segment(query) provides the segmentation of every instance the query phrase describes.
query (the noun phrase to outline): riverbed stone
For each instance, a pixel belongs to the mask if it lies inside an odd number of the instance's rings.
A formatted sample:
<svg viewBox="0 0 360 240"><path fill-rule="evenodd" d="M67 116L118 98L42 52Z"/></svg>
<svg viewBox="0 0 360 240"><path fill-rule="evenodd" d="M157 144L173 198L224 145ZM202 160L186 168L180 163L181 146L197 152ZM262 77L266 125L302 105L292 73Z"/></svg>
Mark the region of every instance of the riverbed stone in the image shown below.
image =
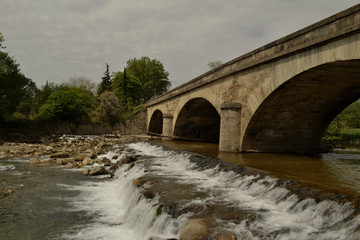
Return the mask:
<svg viewBox="0 0 360 240"><path fill-rule="evenodd" d="M218 240L237 240L237 237L232 233L217 233L215 239Z"/></svg>
<svg viewBox="0 0 360 240"><path fill-rule="evenodd" d="M111 160L105 157L104 157L102 161L105 167L106 166L111 166L112 164Z"/></svg>
<svg viewBox="0 0 360 240"><path fill-rule="evenodd" d="M108 174L108 173L105 168L104 166L98 166L94 167L90 170L89 175L92 176L101 175Z"/></svg>
<svg viewBox="0 0 360 240"><path fill-rule="evenodd" d="M207 240L209 232L208 225L204 219L190 219L183 228L180 233L180 240Z"/></svg>
<svg viewBox="0 0 360 240"><path fill-rule="evenodd" d="M54 153L49 157L54 158L67 158L71 155L67 152L63 151L61 152Z"/></svg>
<svg viewBox="0 0 360 240"><path fill-rule="evenodd" d="M83 165L93 165L91 164L95 161L94 160L88 157L87 157L82 161Z"/></svg>
<svg viewBox="0 0 360 240"><path fill-rule="evenodd" d="M132 184L136 187L138 188L139 187L143 185L144 183L144 181L139 179L134 179L136 180L133 180Z"/></svg>
<svg viewBox="0 0 360 240"><path fill-rule="evenodd" d="M82 174L86 176L87 174L88 176L90 172L90 168L85 168L82 172Z"/></svg>
<svg viewBox="0 0 360 240"><path fill-rule="evenodd" d="M75 156L74 159L76 161L82 161L89 156L87 155L89 154L79 154Z"/></svg>
<svg viewBox="0 0 360 240"><path fill-rule="evenodd" d="M29 161L30 166L31 165L35 165L40 163L40 159L38 158L30 158Z"/></svg>

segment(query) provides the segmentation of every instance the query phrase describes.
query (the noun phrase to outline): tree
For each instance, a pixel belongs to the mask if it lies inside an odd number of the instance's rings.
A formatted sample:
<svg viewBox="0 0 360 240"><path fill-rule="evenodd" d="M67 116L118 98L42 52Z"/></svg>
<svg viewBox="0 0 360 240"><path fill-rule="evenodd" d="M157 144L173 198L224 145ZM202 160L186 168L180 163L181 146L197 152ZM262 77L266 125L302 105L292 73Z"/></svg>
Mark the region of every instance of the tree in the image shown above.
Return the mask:
<svg viewBox="0 0 360 240"><path fill-rule="evenodd" d="M95 94L96 84L90 80L83 76L78 77L76 76L69 78L68 82L63 83L64 86L71 87L80 88L90 92L94 94Z"/></svg>
<svg viewBox="0 0 360 240"><path fill-rule="evenodd" d="M8 52L1 51L4 48L2 44L3 40L3 37L0 32L0 85L0 120L9 120L12 114L18 111L19 104L27 101L33 97L36 90L36 86L34 82L27 78L21 73L19 65L14 58L9 56Z"/></svg>
<svg viewBox="0 0 360 240"><path fill-rule="evenodd" d="M222 65L223 64L221 60L217 60L215 61L209 62L208 65L210 69L213 69L218 67Z"/></svg>
<svg viewBox="0 0 360 240"><path fill-rule="evenodd" d="M102 80L99 85L98 88L97 92L99 96L104 92L107 91L112 91L112 82L111 76L109 70L109 66L106 62L106 71L104 73L104 77L103 75Z"/></svg>
<svg viewBox="0 0 360 240"><path fill-rule="evenodd" d="M141 84L142 89L141 90L141 94L140 98L142 98L146 101L163 93L167 91L171 85L171 83L168 78L169 74L164 68L163 64L159 61L155 59L152 60L148 57L141 57L140 59L136 59L136 58L128 60L126 68L127 73L133 76L138 79Z"/></svg>
<svg viewBox="0 0 360 240"><path fill-rule="evenodd" d="M139 79L132 75L126 73L126 69L124 69L124 72L120 72L116 73L114 78L113 81L113 86L114 92L117 97L118 98L121 105L121 106L125 106L128 104L128 100L131 99L132 103L138 105L136 104L140 104L142 92L142 86L139 80Z"/></svg>
<svg viewBox="0 0 360 240"><path fill-rule="evenodd" d="M93 122L101 122L110 124L113 127L118 120L119 119L120 107L118 98L117 98L113 92L104 91L99 97L99 104L93 113Z"/></svg>
<svg viewBox="0 0 360 240"><path fill-rule="evenodd" d="M85 122L89 120L89 114L93 108L93 102L92 95L87 91L83 89L74 87L69 87L67 88L63 87L52 94L46 102L40 107L38 117L40 120L51 121L55 122L60 121L72 122L78 124Z"/></svg>

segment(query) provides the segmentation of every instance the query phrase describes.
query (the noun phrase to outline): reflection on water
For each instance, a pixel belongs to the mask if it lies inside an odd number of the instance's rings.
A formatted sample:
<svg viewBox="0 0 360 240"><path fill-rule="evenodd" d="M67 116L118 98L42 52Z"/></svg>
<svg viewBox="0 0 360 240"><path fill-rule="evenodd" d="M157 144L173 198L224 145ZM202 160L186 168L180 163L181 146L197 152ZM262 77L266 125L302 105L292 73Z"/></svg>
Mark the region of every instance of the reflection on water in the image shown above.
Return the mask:
<svg viewBox="0 0 360 240"><path fill-rule="evenodd" d="M298 180L304 183L314 184L326 188L338 191L345 194L360 195L360 149L343 150L339 150L332 153L324 154L319 157L313 157L297 155L258 153L235 153L219 152L217 144L202 143L196 142L168 141L157 141L158 144L181 150L196 152L205 155L219 158L224 161L233 163L261 170L267 171L275 177Z"/></svg>

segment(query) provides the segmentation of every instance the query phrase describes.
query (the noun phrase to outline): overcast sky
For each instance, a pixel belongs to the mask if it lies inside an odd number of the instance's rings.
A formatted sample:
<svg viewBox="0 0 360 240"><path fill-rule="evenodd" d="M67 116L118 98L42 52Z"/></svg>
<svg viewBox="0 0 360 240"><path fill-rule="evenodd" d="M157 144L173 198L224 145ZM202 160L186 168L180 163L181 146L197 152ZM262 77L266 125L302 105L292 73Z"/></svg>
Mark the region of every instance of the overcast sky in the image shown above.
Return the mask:
<svg viewBox="0 0 360 240"><path fill-rule="evenodd" d="M23 73L34 81L39 87L47 81L61 83L74 76L83 76L97 83L101 81L105 68L105 63L109 63L111 72L122 71L127 60L147 56L161 61L168 72L173 88L208 71L208 63L215 60L226 62L282 37L359 3L358 0L209 0L0 0L0 32L4 35L6 50L17 59Z"/></svg>

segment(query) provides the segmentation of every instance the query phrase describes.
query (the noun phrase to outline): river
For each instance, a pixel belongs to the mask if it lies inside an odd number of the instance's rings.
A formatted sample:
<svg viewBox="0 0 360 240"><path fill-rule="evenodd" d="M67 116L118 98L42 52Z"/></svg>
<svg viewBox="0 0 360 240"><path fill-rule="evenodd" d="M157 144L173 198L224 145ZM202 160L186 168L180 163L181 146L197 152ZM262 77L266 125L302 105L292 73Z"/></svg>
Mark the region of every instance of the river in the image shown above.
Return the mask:
<svg viewBox="0 0 360 240"><path fill-rule="evenodd" d="M216 145L176 142L165 142L157 143L139 142L126 145L125 150L120 153L122 158L135 153L142 156L130 171L126 164L119 168L112 179L82 176L80 172L59 167L41 168L29 165L27 159L17 158L0 161L0 184L15 187L15 192L0 200L0 239L88 239L153 240L178 239L181 230L189 218L200 217L210 219L207 209L211 209L211 220L215 216L219 216L212 224L213 232L231 232L241 239L360 239L360 218L350 202L346 201L337 202L330 200L317 201L311 198L302 199L281 185L280 177L298 180L305 184L357 197L360 192L360 155L357 150L326 154L318 158L290 155L264 154L233 154L217 152ZM263 170L271 174L261 178L257 175L242 175L234 170L221 168L217 164L221 161ZM144 198L141 192L152 188L151 184L136 188L132 183L134 179L149 179L155 182L154 186L163 193L151 198ZM99 157L111 157L121 149L115 145L113 150ZM244 217L228 220L223 216L235 212ZM173 208L166 209L162 204L173 202ZM216 238L210 235L209 239Z"/></svg>

